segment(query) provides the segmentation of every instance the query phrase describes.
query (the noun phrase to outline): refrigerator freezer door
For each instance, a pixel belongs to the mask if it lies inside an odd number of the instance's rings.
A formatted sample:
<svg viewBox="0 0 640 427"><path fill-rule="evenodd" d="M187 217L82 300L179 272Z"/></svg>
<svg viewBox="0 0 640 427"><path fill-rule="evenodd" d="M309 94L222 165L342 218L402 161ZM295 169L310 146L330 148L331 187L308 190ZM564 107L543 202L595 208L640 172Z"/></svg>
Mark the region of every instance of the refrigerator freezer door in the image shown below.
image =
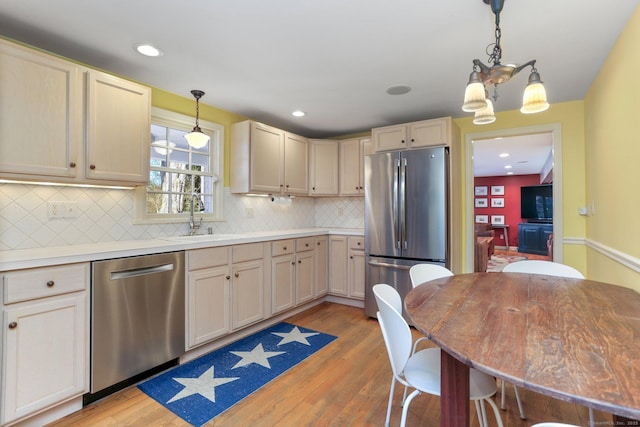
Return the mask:
<svg viewBox="0 0 640 427"><path fill-rule="evenodd" d="M401 256L398 216L399 183L398 179L399 169L399 153L394 151L389 153L381 153L365 156L365 251L369 254L397 257Z"/></svg>
<svg viewBox="0 0 640 427"><path fill-rule="evenodd" d="M403 300L406 295L412 288L409 271L412 266L425 261L420 261L366 256L365 283L365 314L371 317L376 317L377 305L372 289L375 284L385 283L395 288L400 294ZM405 312L405 317L409 322L410 320ZM443 263L438 265L444 265Z"/></svg>
<svg viewBox="0 0 640 427"><path fill-rule="evenodd" d="M409 150L402 153L400 161L401 167L400 176L403 177L405 206L399 209L404 210L403 224L401 240L402 244L402 257L407 258L445 261L447 256L448 222L448 151L444 148L434 148L430 149Z"/></svg>

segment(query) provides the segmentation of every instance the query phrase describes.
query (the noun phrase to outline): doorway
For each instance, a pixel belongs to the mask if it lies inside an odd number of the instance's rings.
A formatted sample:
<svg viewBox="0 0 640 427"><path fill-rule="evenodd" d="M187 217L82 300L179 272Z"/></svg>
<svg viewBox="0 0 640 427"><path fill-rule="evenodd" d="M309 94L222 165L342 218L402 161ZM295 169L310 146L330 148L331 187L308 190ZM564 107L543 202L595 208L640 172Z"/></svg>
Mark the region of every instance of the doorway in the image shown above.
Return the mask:
<svg viewBox="0 0 640 427"><path fill-rule="evenodd" d="M505 129L485 132L471 133L466 135L465 143L466 171L465 223L467 231L466 254L466 261L465 270L469 272L474 271L475 246L473 229L475 225L474 168L474 146L473 141L501 138L510 138L528 135L548 133L552 138L553 180L553 198L555 202L553 206L553 232L555 237L553 241L553 261L562 262L562 189L561 128L560 124L549 124L522 128ZM514 229L513 233L518 233Z"/></svg>

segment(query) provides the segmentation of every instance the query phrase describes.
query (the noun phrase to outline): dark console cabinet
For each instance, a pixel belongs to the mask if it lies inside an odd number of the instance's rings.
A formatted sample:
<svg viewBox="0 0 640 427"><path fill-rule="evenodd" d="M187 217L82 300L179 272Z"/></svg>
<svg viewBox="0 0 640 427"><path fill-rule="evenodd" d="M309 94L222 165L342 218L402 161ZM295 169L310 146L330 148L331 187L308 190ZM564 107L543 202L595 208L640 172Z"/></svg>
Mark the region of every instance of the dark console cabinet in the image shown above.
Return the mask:
<svg viewBox="0 0 640 427"><path fill-rule="evenodd" d="M526 223L522 223L518 225L518 252L529 253L543 255L548 255L547 244L548 237L553 231L553 224Z"/></svg>

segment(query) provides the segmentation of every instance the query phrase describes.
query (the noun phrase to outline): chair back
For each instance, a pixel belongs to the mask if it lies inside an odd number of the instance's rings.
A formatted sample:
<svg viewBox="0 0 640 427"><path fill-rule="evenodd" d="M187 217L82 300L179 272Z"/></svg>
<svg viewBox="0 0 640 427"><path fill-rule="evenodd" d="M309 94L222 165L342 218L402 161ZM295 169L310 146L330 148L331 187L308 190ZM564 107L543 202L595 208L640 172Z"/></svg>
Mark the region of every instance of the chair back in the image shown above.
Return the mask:
<svg viewBox="0 0 640 427"><path fill-rule="evenodd" d="M410 276L412 284L414 288L419 285L428 281L437 279L439 278L453 276L453 273L448 269L440 265L424 263L425 264L416 264L410 268Z"/></svg>
<svg viewBox="0 0 640 427"><path fill-rule="evenodd" d="M403 378L403 372L412 350L412 337L410 329L407 323L398 310L393 307L393 296L389 302L387 298L397 292L394 288L386 284L378 284L373 287L373 291L378 305L378 311L377 316L382 332L384 340L394 375L402 384L406 383Z"/></svg>
<svg viewBox="0 0 640 427"><path fill-rule="evenodd" d="M511 272L539 274L580 279L584 279L584 275L574 268L570 266L555 262L540 260L525 260L507 264L504 268L502 272Z"/></svg>
<svg viewBox="0 0 640 427"><path fill-rule="evenodd" d="M400 313L403 313L402 299L399 293L396 289L391 286L387 284L377 285L373 287L376 300L378 304L378 308L380 309L380 298Z"/></svg>

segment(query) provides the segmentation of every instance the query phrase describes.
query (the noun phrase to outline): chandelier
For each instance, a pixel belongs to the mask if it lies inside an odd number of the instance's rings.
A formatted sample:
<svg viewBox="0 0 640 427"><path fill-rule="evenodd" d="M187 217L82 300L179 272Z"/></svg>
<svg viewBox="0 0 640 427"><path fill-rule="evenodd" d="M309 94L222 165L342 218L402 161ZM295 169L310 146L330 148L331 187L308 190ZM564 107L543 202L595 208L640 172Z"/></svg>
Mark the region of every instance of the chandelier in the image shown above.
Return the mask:
<svg viewBox="0 0 640 427"><path fill-rule="evenodd" d="M500 20L500 13L504 4L504 0L483 0L485 4L490 4L495 17L495 40L492 51L489 55L488 61L491 66L486 65L477 59L473 59L473 69L466 88L462 111L475 113L474 124L485 124L495 122L495 117L492 103L498 100L498 85L506 82L525 68L531 66L531 71L528 82L523 95L523 102L520 111L525 114L530 114L544 111L549 108L546 95L546 91L535 66L537 60L532 60L519 66L501 63L502 56ZM487 89L493 85L493 93L490 97Z"/></svg>

